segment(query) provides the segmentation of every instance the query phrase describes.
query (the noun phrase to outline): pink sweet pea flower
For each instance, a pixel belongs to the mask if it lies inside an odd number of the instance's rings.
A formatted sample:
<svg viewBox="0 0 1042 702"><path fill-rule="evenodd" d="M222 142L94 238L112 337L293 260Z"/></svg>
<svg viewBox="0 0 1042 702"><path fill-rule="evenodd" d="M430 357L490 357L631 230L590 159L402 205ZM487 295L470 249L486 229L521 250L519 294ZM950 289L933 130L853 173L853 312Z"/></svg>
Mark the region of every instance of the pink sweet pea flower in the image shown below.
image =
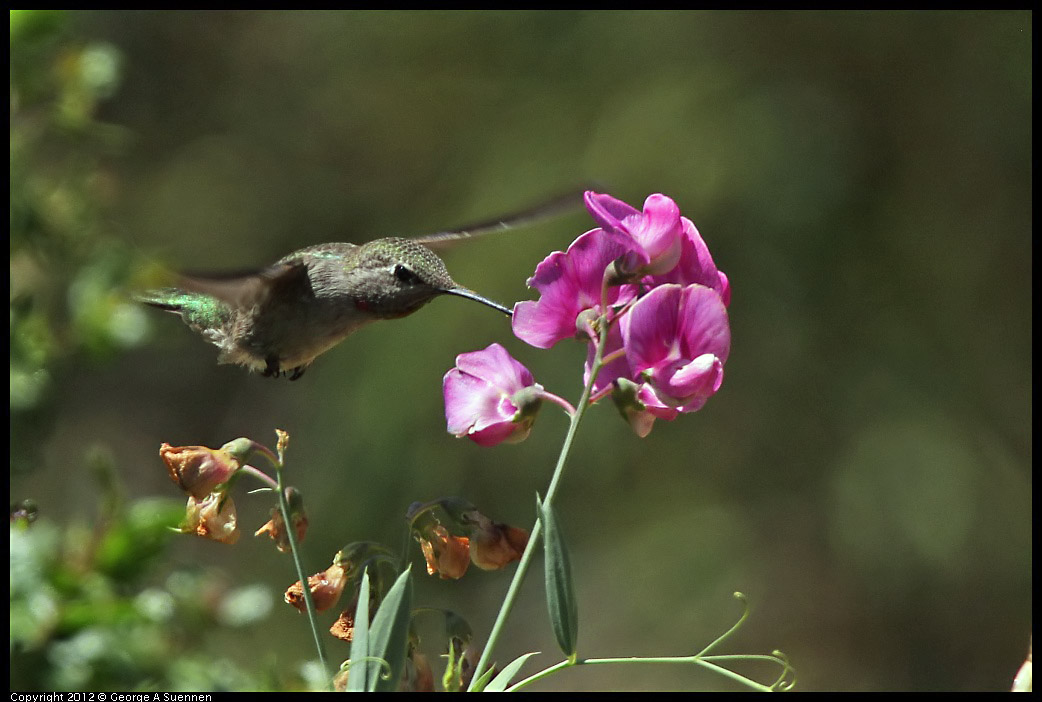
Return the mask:
<svg viewBox="0 0 1042 702"><path fill-rule="evenodd" d="M536 301L523 301L516 304L513 311L512 326L516 337L538 348L550 348L559 341L580 336L585 339L584 330L577 330L577 320L584 311L591 309L600 314L601 292L604 273L607 266L624 254L634 250L635 244L622 236L611 235L600 229L594 229L582 235L571 244L566 252L555 251L540 263L527 284L540 292L540 299ZM636 295L636 286L609 287L607 300L609 305L626 302Z"/></svg>
<svg viewBox="0 0 1042 702"><path fill-rule="evenodd" d="M482 446L491 446L506 441L514 444L527 438L542 399L542 387L535 383L532 374L500 345L493 343L484 350L461 354L456 358L456 366L444 375L443 388L448 432L458 437L466 436Z"/></svg>
<svg viewBox="0 0 1042 702"><path fill-rule="evenodd" d="M653 194L646 198L643 213L609 195L587 191L584 196L586 206L591 215L604 230L615 234L629 237L639 246L624 256L618 268L623 275L665 274L677 265L681 254L682 225L679 208L671 198L661 194Z"/></svg>
<svg viewBox="0 0 1042 702"><path fill-rule="evenodd" d="M623 341L634 378L644 380L662 405L684 412L698 411L723 382L723 366L729 353L730 333L726 309L719 294L710 288L695 284L684 287L676 284L666 284L656 288L634 304L622 322Z"/></svg>

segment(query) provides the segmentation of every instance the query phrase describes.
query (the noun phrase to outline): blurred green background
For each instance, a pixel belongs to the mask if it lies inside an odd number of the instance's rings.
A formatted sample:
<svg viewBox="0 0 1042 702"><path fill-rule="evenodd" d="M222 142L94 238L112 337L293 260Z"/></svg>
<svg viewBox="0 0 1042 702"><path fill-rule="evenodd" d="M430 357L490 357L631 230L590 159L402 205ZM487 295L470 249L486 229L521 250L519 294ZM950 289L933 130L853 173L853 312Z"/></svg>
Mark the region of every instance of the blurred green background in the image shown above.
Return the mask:
<svg viewBox="0 0 1042 702"><path fill-rule="evenodd" d="M310 572L322 570L345 542L369 539L400 545L410 502L463 495L496 520L530 527L536 491L545 489L567 422L548 405L527 443L485 449L445 434L440 379L457 354L501 342L550 390L577 400L585 351L578 343L540 352L515 339L503 317L463 300L444 297L410 318L368 327L322 357L299 382L274 381L215 363L217 352L170 316L129 305L121 292L140 279L142 260L195 270L250 269L309 244L425 233L495 216L590 179L638 207L649 192L668 193L697 225L733 286L733 346L724 387L701 412L663 423L642 441L604 404L584 423L558 500L580 597L581 655L690 655L737 618L734 589L749 595L753 617L723 652L786 652L798 669L800 690L1007 689L1026 651L1031 625L1031 13L1023 12L906 13L428 12L27 12L11 16L11 492L39 505L37 582L56 572L43 606L14 584L23 535L12 541L12 687L292 687L313 651L303 617L278 600L295 577L289 559L249 533L267 520L268 498L236 493L245 538L232 547L189 537L163 538L139 573L126 543L119 568L96 559L115 528L184 504L156 453L160 443L218 445L242 435L274 446L276 426L290 431L289 479L305 496L312 526L304 550ZM456 246L444 255L456 280L504 303L529 298L524 282L541 259L594 225L579 209L570 216ZM688 667L598 666L553 677L534 689L734 689L728 681ZM456 608L484 639L510 576L473 570L462 581L418 580L417 603ZM168 604L186 575L221 584L207 603L249 587L251 618L150 616L145 594ZM544 666L558 659L541 595L541 565L532 573L496 658L538 649ZM148 632L154 656L197 661L180 672L132 660L141 646L105 662L104 630ZM106 572L105 601L135 604L106 620L83 578ZM75 625L60 615L70 598L89 603ZM346 659L348 645L329 639L330 659ZM741 670L770 681L773 668Z"/></svg>

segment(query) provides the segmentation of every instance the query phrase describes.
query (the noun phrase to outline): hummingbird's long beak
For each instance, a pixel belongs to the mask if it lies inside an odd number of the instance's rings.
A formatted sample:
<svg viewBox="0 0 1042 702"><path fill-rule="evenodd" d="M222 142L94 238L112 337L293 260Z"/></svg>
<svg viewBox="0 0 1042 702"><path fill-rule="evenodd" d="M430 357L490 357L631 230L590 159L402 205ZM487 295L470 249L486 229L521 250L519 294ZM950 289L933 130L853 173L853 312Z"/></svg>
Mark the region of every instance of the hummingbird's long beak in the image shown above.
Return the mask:
<svg viewBox="0 0 1042 702"><path fill-rule="evenodd" d="M441 290L445 294L454 295L473 300L495 309L509 316L512 316L512 311L505 307L484 297L473 291L462 287L446 289Z"/></svg>

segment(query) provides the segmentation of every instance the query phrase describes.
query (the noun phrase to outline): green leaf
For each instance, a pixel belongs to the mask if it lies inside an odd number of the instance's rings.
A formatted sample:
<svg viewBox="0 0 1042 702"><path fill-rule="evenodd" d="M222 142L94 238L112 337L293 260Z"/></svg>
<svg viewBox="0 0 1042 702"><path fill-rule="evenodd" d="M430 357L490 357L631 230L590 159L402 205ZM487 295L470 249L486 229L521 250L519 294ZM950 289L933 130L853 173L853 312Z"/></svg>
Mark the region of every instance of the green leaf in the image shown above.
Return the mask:
<svg viewBox="0 0 1042 702"><path fill-rule="evenodd" d="M528 659L540 652L530 652L520 656L507 665L501 672L484 687L483 691L488 692L501 692L505 690L512 679Z"/></svg>
<svg viewBox="0 0 1042 702"><path fill-rule="evenodd" d="M366 658L368 654L370 589L368 571L367 567L362 577L355 614L354 625L350 654L351 665L349 669L347 686L346 690L350 692L365 692L368 688L367 684L370 666Z"/></svg>
<svg viewBox="0 0 1042 702"><path fill-rule="evenodd" d="M558 643L565 655L571 659L575 657L577 645L578 619L577 605L572 580L568 553L556 519L552 506L544 504L537 496L537 506L544 531L545 578L547 602L552 627Z"/></svg>
<svg viewBox="0 0 1042 702"><path fill-rule="evenodd" d="M407 653L408 632L411 616L411 569L406 569L398 578L385 597L373 619L369 634L369 656L385 660L389 667L389 671L367 679L368 687L371 691L394 691L398 688Z"/></svg>
<svg viewBox="0 0 1042 702"><path fill-rule="evenodd" d="M494 664L487 669L474 681L470 690L467 691L477 692L483 692L495 672Z"/></svg>

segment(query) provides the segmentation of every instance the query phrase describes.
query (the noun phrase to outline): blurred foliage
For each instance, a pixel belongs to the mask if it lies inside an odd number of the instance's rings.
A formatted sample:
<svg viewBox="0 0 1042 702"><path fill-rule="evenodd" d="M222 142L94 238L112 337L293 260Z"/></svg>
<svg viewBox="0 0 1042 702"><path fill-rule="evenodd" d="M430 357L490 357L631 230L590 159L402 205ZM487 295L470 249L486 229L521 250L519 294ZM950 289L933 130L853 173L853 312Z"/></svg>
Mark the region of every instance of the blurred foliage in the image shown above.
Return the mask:
<svg viewBox="0 0 1042 702"><path fill-rule="evenodd" d="M267 672L249 673L220 650L216 637L221 631L233 630L236 636L257 635L257 625L273 607L273 593L265 586L228 583L228 574L192 567L172 569L164 562L174 535L172 529L183 516L184 508L178 499L140 499L126 503L110 483L99 517L90 525L76 521L62 526L50 515L26 517L12 509L10 536L11 627L10 632L11 690L235 690L279 687L282 683ZM98 476L112 472L102 457L94 457Z"/></svg>
<svg viewBox="0 0 1042 702"><path fill-rule="evenodd" d="M102 155L122 152L128 138L123 130L94 119L98 103L114 95L120 80L120 52L108 43L77 40L68 29L69 16L57 11L11 11L11 371L12 471L25 471L38 460L42 437L53 428L54 404L60 400L62 381L80 359L114 359L120 350L144 341L145 316L119 292L135 269L134 255L107 228L102 211L111 199L112 176L101 164ZM247 673L211 646L199 646L221 628L237 627L239 636L272 608L272 592L260 586L228 586L225 574L194 568L172 570L162 562L185 507L174 498L124 500L118 478L102 450L86 451L84 462L103 492L100 513L92 524L75 521L60 523L50 501L44 511L11 507L11 690L236 690L278 686L274 678Z"/></svg>
<svg viewBox="0 0 1042 702"><path fill-rule="evenodd" d="M723 390L702 411L634 438L607 406L584 423L558 504L584 613L581 655L677 652L728 625L724 603L737 588L749 594L755 623L735 643L743 649L783 648L800 671L800 689L1009 689L1032 626L1031 458L1032 28L1030 12L774 13L658 12L27 12L11 14L11 330L12 494L37 500L43 518L89 524L93 482L84 466L84 446L107 445L131 496L172 494L154 452L160 443L218 445L229 436L260 436L281 425L291 432L313 529L305 546L307 563L319 564L344 543L367 538L394 544L406 505L456 493L516 524L531 523L533 493L544 488L566 423L545 411L527 443L487 450L445 436L440 379L456 354L501 342L550 390L575 400L585 350L562 344L547 353L524 347L497 316L461 300L438 300L413 317L367 328L321 358L298 383L273 382L215 362L216 352L171 316L129 308L118 290L146 272L136 261L161 256L170 267L211 270L257 267L308 244L428 232L496 215L591 178L634 205L651 192L665 192L695 222L733 286L733 346ZM541 259L592 225L579 211L557 221L461 244L444 256L455 279L502 303L530 297L523 283ZM481 574L455 584L417 580L418 600L461 610L481 638L505 585ZM602 669L540 682L540 689L680 689L720 685L687 672ZM237 584L271 578L270 545L242 543L234 551L181 539L170 557L228 570ZM537 588L519 604L503 658L553 645ZM268 634L294 652L278 659L286 677L311 645L299 619L274 612Z"/></svg>
<svg viewBox="0 0 1042 702"><path fill-rule="evenodd" d="M11 352L10 391L14 470L25 470L30 460L24 456L35 444L41 430L49 425L45 418L70 357L111 358L121 349L144 341L145 315L117 292L130 275L132 258L127 247L110 233L101 214L112 196L112 174L101 166L101 154L120 152L127 141L126 130L94 120L98 103L115 95L121 77L120 52L109 43L80 41L69 36L67 15L58 11L11 11L11 77L10 334Z"/></svg>

